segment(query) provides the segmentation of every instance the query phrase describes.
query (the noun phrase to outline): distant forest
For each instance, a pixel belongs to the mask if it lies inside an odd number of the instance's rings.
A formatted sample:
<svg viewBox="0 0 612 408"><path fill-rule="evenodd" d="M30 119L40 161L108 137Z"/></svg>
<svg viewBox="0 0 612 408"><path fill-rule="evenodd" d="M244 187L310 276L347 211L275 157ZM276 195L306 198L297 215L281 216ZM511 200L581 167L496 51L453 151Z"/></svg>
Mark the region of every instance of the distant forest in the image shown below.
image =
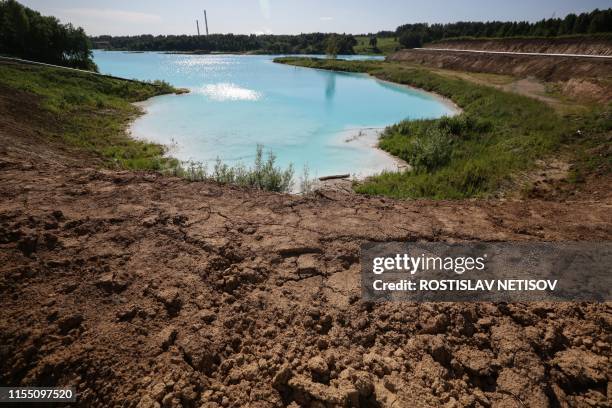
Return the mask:
<svg viewBox="0 0 612 408"><path fill-rule="evenodd" d="M97 70L92 58L90 41L82 28L76 28L69 24L61 24L57 18L49 16L43 16L39 13L22 5L14 0L0 0L0 54L13 56L53 64L89 70Z"/></svg>
<svg viewBox="0 0 612 408"><path fill-rule="evenodd" d="M564 18L555 18L545 19L532 23L524 21L520 22L502 22L498 21L486 22L460 22L444 24L430 24L424 23L403 25L398 27L392 36L398 38L401 45L410 48L418 47L425 43L444 39L462 37L545 37L552 37L568 35L591 34L612 32L612 8L605 10L595 10L589 13L575 14L569 14ZM384 33L388 36L389 32Z"/></svg>
<svg viewBox="0 0 612 408"><path fill-rule="evenodd" d="M353 48L357 43L353 35L313 33L294 35L250 35L216 34L207 36L185 35L176 35L100 36L91 38L97 48L140 51L217 52L248 52L282 54L354 54ZM563 18L555 18L545 19L532 23L524 21L520 22L460 22L444 24L434 24L422 23L401 25L394 31L381 31L375 34L367 34L371 38L396 38L402 46L410 48L419 47L425 43L449 38L466 37L549 37L612 32L612 9L602 10L597 9L589 13L570 14Z"/></svg>
<svg viewBox="0 0 612 408"><path fill-rule="evenodd" d="M354 54L353 47L358 43L352 35L338 34L310 33L312 34L288 35L253 35L215 34L198 36L194 35L171 35L105 36L92 37L94 47L119 50L146 51L172 51L187 52L191 51L210 52L253 52L277 54L323 54L327 53L336 54Z"/></svg>

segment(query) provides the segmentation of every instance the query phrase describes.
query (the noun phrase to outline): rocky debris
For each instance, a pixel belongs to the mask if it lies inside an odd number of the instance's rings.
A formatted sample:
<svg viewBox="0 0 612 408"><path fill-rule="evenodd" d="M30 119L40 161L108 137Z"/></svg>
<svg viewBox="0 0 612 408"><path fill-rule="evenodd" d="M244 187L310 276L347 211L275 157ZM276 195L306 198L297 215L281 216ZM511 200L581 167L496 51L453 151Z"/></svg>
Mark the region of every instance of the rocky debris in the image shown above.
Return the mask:
<svg viewBox="0 0 612 408"><path fill-rule="evenodd" d="M160 331L156 336L156 340L155 343L158 344L161 349L165 351L172 345L173 345L177 336L178 331L175 327L171 326L167 326Z"/></svg>
<svg viewBox="0 0 612 408"><path fill-rule="evenodd" d="M339 375L339 380L341 381L350 383L357 391L361 397L367 398L373 395L375 391L374 379L372 375L368 372L351 369L350 368L342 371Z"/></svg>
<svg viewBox="0 0 612 408"><path fill-rule="evenodd" d="M95 283L97 287L108 293L117 293L122 291L128 286L127 282L121 280L116 278L113 273L105 273L100 276Z"/></svg>
<svg viewBox="0 0 612 408"><path fill-rule="evenodd" d="M75 313L61 318L57 320L57 325L60 331L60 333L65 334L74 329L80 327L84 319L83 314Z"/></svg>
<svg viewBox="0 0 612 408"><path fill-rule="evenodd" d="M217 317L216 313L210 310L200 310L197 314L197 318L201 320L203 322L208 324L213 322L216 318Z"/></svg>
<svg viewBox="0 0 612 408"><path fill-rule="evenodd" d="M467 346L463 346L453 353L453 357L461 364L470 375L477 376L490 376L494 373L496 365L493 353L489 350L480 350Z"/></svg>
<svg viewBox="0 0 612 408"><path fill-rule="evenodd" d="M326 361L320 356L314 356L307 362L307 366L312 376L312 380L323 383L327 382L329 377L329 369Z"/></svg>
<svg viewBox="0 0 612 408"><path fill-rule="evenodd" d="M274 376L272 382L273 386L277 388L287 384L289 380L293 375L293 373L289 365L284 365Z"/></svg>
<svg viewBox="0 0 612 408"><path fill-rule="evenodd" d="M183 302L182 298L180 296L180 291L175 288L171 288L158 291L155 294L155 298L164 305L166 309L170 315L176 315L180 310L182 306Z"/></svg>
<svg viewBox="0 0 612 408"><path fill-rule="evenodd" d="M429 352L435 361L444 366L449 366L451 359L451 351L449 347L442 336L433 336L430 341L429 346Z"/></svg>
<svg viewBox="0 0 612 408"><path fill-rule="evenodd" d="M426 334L433 334L444 333L448 327L449 321L448 317L443 314L439 314L431 318L422 321L422 326L421 333Z"/></svg>
<svg viewBox="0 0 612 408"><path fill-rule="evenodd" d="M300 276L308 275L309 276L320 274L318 266L318 262L316 256L312 254L305 254L298 257L297 262L297 271Z"/></svg>
<svg viewBox="0 0 612 408"><path fill-rule="evenodd" d="M137 305L130 305L125 308L117 311L116 316L117 320L120 321L131 321L138 313L142 311Z"/></svg>
<svg viewBox="0 0 612 408"><path fill-rule="evenodd" d="M307 377L301 375L297 375L290 378L286 385L292 390L295 401L302 406L316 406L317 403L322 403L327 405L340 407L359 406L359 392L354 388L346 385L339 387L332 385L327 386L313 381Z"/></svg>
<svg viewBox="0 0 612 408"><path fill-rule="evenodd" d="M179 346L183 353L185 361L195 370L199 371L208 375L211 375L219 365L221 361L220 355L217 350L218 346L205 338L200 338L194 335L188 335L188 336L180 338L177 344Z"/></svg>
<svg viewBox="0 0 612 408"><path fill-rule="evenodd" d="M612 374L612 367L609 356L598 355L591 352L575 348L558 352L552 361L553 366L559 369L565 378L565 384L569 387L575 387L594 386L608 383Z"/></svg>

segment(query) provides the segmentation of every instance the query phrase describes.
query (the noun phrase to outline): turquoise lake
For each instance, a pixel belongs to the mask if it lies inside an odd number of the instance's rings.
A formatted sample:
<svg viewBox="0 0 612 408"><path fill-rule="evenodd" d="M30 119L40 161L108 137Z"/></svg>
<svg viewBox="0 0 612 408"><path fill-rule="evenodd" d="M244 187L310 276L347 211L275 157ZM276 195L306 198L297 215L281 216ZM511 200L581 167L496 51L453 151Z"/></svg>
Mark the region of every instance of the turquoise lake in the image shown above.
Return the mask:
<svg viewBox="0 0 612 408"><path fill-rule="evenodd" d="M404 119L431 118L454 114L453 108L432 95L405 87L377 80L366 75L341 73L294 67L273 63L273 56L226 55L191 55L94 51L94 58L102 73L142 80L165 80L177 87L189 88L190 94L168 95L153 98L141 104L147 113L132 123L132 136L167 145L171 156L182 160L208 163L210 168L217 157L229 164L238 163L251 164L258 144L276 155L281 166L294 165L297 175L307 165L311 176L349 173L362 177L386 170L396 170L397 164L390 156L374 147L380 129Z"/></svg>

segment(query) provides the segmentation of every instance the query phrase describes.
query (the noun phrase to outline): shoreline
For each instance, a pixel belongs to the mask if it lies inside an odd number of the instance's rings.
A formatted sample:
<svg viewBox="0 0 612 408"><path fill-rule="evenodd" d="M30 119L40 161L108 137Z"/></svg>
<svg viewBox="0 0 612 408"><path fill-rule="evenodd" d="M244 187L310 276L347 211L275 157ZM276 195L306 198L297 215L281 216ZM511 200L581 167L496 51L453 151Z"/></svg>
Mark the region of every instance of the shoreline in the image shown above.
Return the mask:
<svg viewBox="0 0 612 408"><path fill-rule="evenodd" d="M382 167L380 168L367 167L357 171L346 171L351 174L348 178L324 181L320 181L318 177L324 177L334 175L332 174L320 174L310 180L316 185L323 187L345 182L364 181L370 177L385 171L394 172L398 172L412 168L407 162L400 158L389 153L378 146L380 135L387 126L383 127L363 127L347 128L339 132L333 141L338 146L348 145L345 147L367 150L375 154L384 156L385 162L374 159L375 167ZM132 118L127 128L128 135L133 139L163 145L165 152L164 157L171 159L175 159L182 163L189 162L172 156L172 151L177 147L172 143L161 143L153 141L142 135L137 135L134 131L134 125L137 119L146 114L150 113L148 107L157 97L166 95L159 95L147 99L143 101L133 102L133 105L139 109L139 113ZM295 189L289 194L299 194L300 192ZM295 179L295 185L299 184L299 179Z"/></svg>
<svg viewBox="0 0 612 408"><path fill-rule="evenodd" d="M379 81L398 86L406 88L418 93L425 94L430 96L448 108L452 111L452 116L460 115L465 111L451 99L438 93L429 91L406 84L403 84L380 78L368 73L364 74Z"/></svg>
<svg viewBox="0 0 612 408"><path fill-rule="evenodd" d="M380 136L386 127L394 124L390 124L382 127L364 127L348 128L339 132L337 145L341 146L345 143L351 143L350 147L360 149L369 149L373 154L368 156L375 163L374 167L366 167L359 170L351 169L346 171L351 177L333 181L319 181L318 177L330 176L334 174L320 174L312 180L315 184L325 186L344 181L352 182L357 181L364 181L373 176L382 172L401 172L412 167L400 157L395 156L379 147ZM142 101L132 103L141 111L130 122L127 129L129 137L139 140L163 145L165 157L175 159L182 163L186 162L173 156L172 151L178 147L171 142L167 143L161 143L152 141L143 135L138 135L134 130L135 121L144 115L150 114L149 106L154 103L155 96ZM382 79L368 73L350 73L359 76L366 76L372 79L415 92L434 99L450 110L450 116L460 115L464 111L449 98L442 95L412 86ZM373 155L383 156L385 163L381 165L381 161L376 159ZM320 68L298 67L326 71ZM296 180L297 185L300 180Z"/></svg>
<svg viewBox="0 0 612 408"><path fill-rule="evenodd" d="M412 168L407 162L400 158L389 153L378 146L380 135L386 127L359 127L355 128L348 128L341 131L335 136L337 145L340 146L351 144L346 148L366 149L385 157L385 162L391 166L379 169L375 171L371 168L365 168L358 172L350 172L349 178L320 181L318 177L324 177L334 175L332 174L320 174L310 180L318 188L332 188L337 189L339 184L358 182L367 180L370 177L384 171L397 172ZM133 105L137 107L140 111L131 119L127 129L128 135L133 139L162 145L165 151L164 157L177 160L181 163L187 163L188 161L181 160L173 156L172 151L177 147L172 143L161 143L152 141L143 136L137 135L134 131L134 125L137 119L142 116L149 113L148 106L159 96L154 96L143 101L133 102ZM297 188L300 182L299 178L294 181L295 187L289 194L295 195L300 193ZM379 160L378 164L382 164Z"/></svg>

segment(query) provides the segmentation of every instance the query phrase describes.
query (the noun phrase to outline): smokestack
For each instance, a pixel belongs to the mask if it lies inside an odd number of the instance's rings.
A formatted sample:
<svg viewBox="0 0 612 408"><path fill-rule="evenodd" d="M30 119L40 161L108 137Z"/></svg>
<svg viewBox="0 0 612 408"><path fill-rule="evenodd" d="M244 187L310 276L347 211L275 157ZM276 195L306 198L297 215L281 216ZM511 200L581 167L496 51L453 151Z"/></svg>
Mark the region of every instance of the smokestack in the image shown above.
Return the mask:
<svg viewBox="0 0 612 408"><path fill-rule="evenodd" d="M209 33L207 19L207 13L205 9L204 11L205 25L206 35L208 36Z"/></svg>
<svg viewBox="0 0 612 408"><path fill-rule="evenodd" d="M200 36L199 22L196 18L197 33L198 36Z"/></svg>

